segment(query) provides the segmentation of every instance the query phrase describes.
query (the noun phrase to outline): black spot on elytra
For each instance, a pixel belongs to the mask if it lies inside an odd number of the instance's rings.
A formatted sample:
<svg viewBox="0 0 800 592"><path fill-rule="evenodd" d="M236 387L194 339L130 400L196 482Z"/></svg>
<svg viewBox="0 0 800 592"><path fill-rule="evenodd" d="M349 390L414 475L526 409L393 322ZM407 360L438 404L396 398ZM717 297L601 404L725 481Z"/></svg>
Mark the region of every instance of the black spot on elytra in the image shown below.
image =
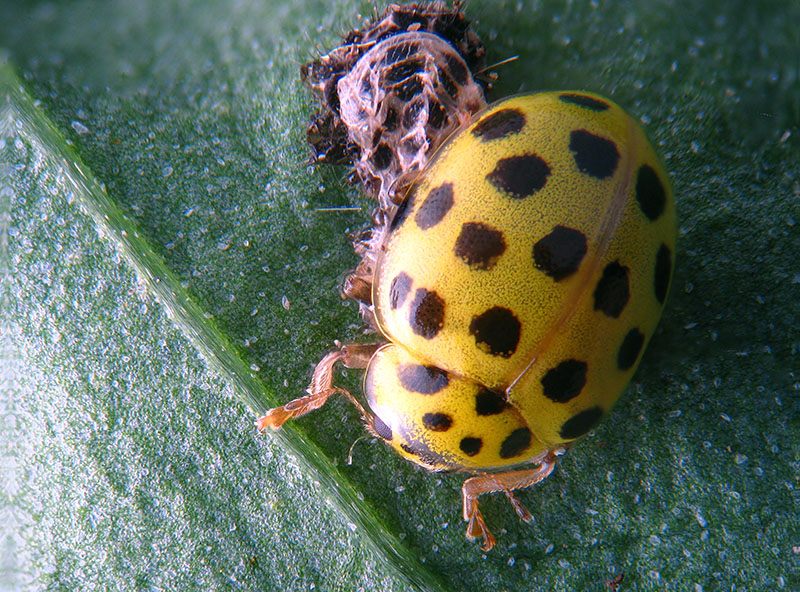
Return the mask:
<svg viewBox="0 0 800 592"><path fill-rule="evenodd" d="M464 437L460 442L460 449L468 456L474 456L479 453L482 447L483 443L481 438L475 437Z"/></svg>
<svg viewBox="0 0 800 592"><path fill-rule="evenodd" d="M635 191L637 200L641 210L650 221L654 221L659 218L664 211L666 203L666 191L655 170L651 167L647 165L643 165L638 171Z"/></svg>
<svg viewBox="0 0 800 592"><path fill-rule="evenodd" d="M415 291L415 296L410 305L409 310L409 321L411 328L414 333L427 339L431 339L436 336L443 326L444 322L444 312L445 304L443 299L434 291L429 291L423 288L420 288Z"/></svg>
<svg viewBox="0 0 800 592"><path fill-rule="evenodd" d="M593 407L578 413L565 422L560 429L559 434L564 440L570 440L575 439L585 434L595 426L603 415L603 410L599 407Z"/></svg>
<svg viewBox="0 0 800 592"><path fill-rule="evenodd" d="M471 268L477 270L489 270L494 267L498 259L505 251L506 245L502 232L486 224L475 222L469 222L463 224L459 235L454 246L454 253Z"/></svg>
<svg viewBox="0 0 800 592"><path fill-rule="evenodd" d="M393 436L391 428L382 421L378 416L374 416L372 423L374 429L378 436L387 441L391 441Z"/></svg>
<svg viewBox="0 0 800 592"><path fill-rule="evenodd" d="M520 199L529 197L544 187L551 172L549 167L543 159L533 153L517 156L500 159L493 171L488 174L486 178L496 188L508 194L511 198Z"/></svg>
<svg viewBox="0 0 800 592"><path fill-rule="evenodd" d="M407 443L405 442L400 443L400 448L410 455L418 457L421 462L436 467L436 470L446 470L448 464L442 456L430 450L430 448L421 442L412 441Z"/></svg>
<svg viewBox="0 0 800 592"><path fill-rule="evenodd" d="M405 221L412 210L416 197L416 190L410 192L398 207L392 220L389 226L389 230L393 231L400 227Z"/></svg>
<svg viewBox="0 0 800 592"><path fill-rule="evenodd" d="M619 159L619 153L614 142L605 138L596 135L586 130L576 130L571 132L569 148L573 153L576 164L580 172L599 179L604 179L612 176L616 169Z"/></svg>
<svg viewBox="0 0 800 592"><path fill-rule="evenodd" d="M423 230L427 230L433 227L439 223L449 211L453 205L453 187L452 183L443 183L440 185L430 190L427 196L420 206L415 215L415 221L418 227Z"/></svg>
<svg viewBox="0 0 800 592"><path fill-rule="evenodd" d="M609 109L609 105L605 102L590 96L574 93L564 93L559 95L559 100L565 103L573 104L593 111L601 112Z"/></svg>
<svg viewBox="0 0 800 592"><path fill-rule="evenodd" d="M634 328L629 331L625 337L618 351L617 358L617 365L620 370L628 370L634 365L641 351L644 344L645 338L644 334L640 332L638 328Z"/></svg>
<svg viewBox="0 0 800 592"><path fill-rule="evenodd" d="M425 428L432 431L442 432L446 431L451 427L453 422L452 417L444 413L425 413L422 418L422 421Z"/></svg>
<svg viewBox="0 0 800 592"><path fill-rule="evenodd" d="M539 240L533 247L533 257L535 267L551 277L557 282L575 273L587 251L587 243L586 236L578 230L559 225L554 227L551 233Z"/></svg>
<svg viewBox="0 0 800 592"><path fill-rule="evenodd" d="M663 304L666 298L668 292L670 281L672 266L671 250L664 243L660 247L656 257L654 285L655 295L659 303Z"/></svg>
<svg viewBox="0 0 800 592"><path fill-rule="evenodd" d="M473 317L469 328L470 334L474 336L479 349L492 355L508 358L515 352L520 338L521 328L520 322L511 310L501 307L493 307L478 315Z"/></svg>
<svg viewBox="0 0 800 592"><path fill-rule="evenodd" d="M604 268L602 276L598 282L594 292L594 309L602 311L606 315L613 318L618 318L628 302L630 296L628 268L615 261L609 264Z"/></svg>
<svg viewBox="0 0 800 592"><path fill-rule="evenodd" d="M500 450L500 456L505 459L512 458L521 454L530 446L532 435L529 428L525 427L514 430L502 443Z"/></svg>
<svg viewBox="0 0 800 592"><path fill-rule="evenodd" d="M502 109L485 117L475 125L471 133L479 138L484 142L502 138L516 134L525 126L525 117L522 112L516 109Z"/></svg>
<svg viewBox="0 0 800 592"><path fill-rule="evenodd" d="M420 456L420 452L411 446L405 443L401 443L399 447L407 453L416 456Z"/></svg>
<svg viewBox="0 0 800 592"><path fill-rule="evenodd" d="M555 368L551 368L541 379L541 383L543 387L543 394L549 399L558 403L564 403L579 395L586 383L587 367L587 362L570 359L561 362Z"/></svg>
<svg viewBox="0 0 800 592"><path fill-rule="evenodd" d="M426 395L432 395L439 392L448 386L449 382L449 377L446 372L435 367L418 364L405 364L399 366L397 372L398 379L403 388L410 392Z"/></svg>
<svg viewBox="0 0 800 592"><path fill-rule="evenodd" d="M483 388L476 394L476 413L480 416L488 416L500 414L506 409L508 405L505 397L493 391Z"/></svg>
<svg viewBox="0 0 800 592"><path fill-rule="evenodd" d="M412 286L413 282L411 278L404 272L400 272L392 281L390 285L389 299L390 307L393 310L400 308L403 304Z"/></svg>

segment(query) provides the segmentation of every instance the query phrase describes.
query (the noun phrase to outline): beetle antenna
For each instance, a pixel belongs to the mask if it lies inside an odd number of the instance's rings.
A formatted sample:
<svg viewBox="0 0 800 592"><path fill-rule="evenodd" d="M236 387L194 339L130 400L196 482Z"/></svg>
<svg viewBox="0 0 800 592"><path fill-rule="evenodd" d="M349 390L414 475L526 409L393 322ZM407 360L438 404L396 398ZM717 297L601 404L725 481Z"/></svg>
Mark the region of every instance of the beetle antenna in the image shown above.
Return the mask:
<svg viewBox="0 0 800 592"><path fill-rule="evenodd" d="M353 451L356 444L362 440L372 437L371 433L370 435L363 435L357 438L351 445L346 459L346 463L348 466L352 465L353 457Z"/></svg>

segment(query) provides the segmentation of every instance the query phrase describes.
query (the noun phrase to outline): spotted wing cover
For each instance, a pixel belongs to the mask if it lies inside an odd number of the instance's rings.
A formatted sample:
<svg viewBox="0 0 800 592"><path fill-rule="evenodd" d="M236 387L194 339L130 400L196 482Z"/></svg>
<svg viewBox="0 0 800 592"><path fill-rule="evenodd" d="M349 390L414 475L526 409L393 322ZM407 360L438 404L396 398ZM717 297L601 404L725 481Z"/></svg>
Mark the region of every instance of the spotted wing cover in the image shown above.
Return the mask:
<svg viewBox="0 0 800 592"><path fill-rule="evenodd" d="M517 465L543 453L543 447L533 436L521 414L499 393L487 389L472 381L454 376L436 368L422 365L403 348L390 344L380 349L372 358L364 380L365 391L377 433L403 456L412 461L434 470L493 468Z"/></svg>
<svg viewBox="0 0 800 592"><path fill-rule="evenodd" d="M511 98L491 107L443 146L398 212L377 265L374 298L379 326L392 341L403 345L421 359L495 389L508 389L509 401L521 411L539 439L546 443L569 440L586 432L611 405L627 382L657 322L670 280L675 240L674 206L666 177L641 128L615 104L590 93L546 93Z"/></svg>

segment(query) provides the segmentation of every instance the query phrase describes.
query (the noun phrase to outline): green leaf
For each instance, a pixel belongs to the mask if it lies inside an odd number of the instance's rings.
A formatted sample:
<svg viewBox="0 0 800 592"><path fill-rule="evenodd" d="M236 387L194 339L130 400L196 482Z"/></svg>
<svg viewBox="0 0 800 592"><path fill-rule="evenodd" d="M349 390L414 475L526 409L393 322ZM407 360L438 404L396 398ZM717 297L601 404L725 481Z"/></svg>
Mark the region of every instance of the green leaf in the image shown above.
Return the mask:
<svg viewBox="0 0 800 592"><path fill-rule="evenodd" d="M12 518L8 536L11 565L4 577L9 587L25 582L77 589L89 584L116 587L133 580L138 588L182 589L188 586L262 586L266 579L276 590L329 583L349 589L383 578L434 590L436 581L394 537L318 448L290 429L278 433L280 445L257 446L246 411L232 400L208 395L227 390L218 374L230 381L242 400L255 407L272 399L226 338L202 311L130 222L92 179L76 155L31 103L7 67L0 65L0 85L4 95L0 144L3 151L2 192L4 373L9 378L4 400L9 422L2 441L8 464L4 469L5 501ZM347 530L370 533L364 549ZM320 537L304 538L307 523L323 529ZM378 563L386 574L371 575ZM300 549L302 559L286 563ZM237 459L224 460L235 449Z"/></svg>
<svg viewBox="0 0 800 592"><path fill-rule="evenodd" d="M338 340L363 340L356 307L338 296L339 277L357 263L346 236L368 225L371 204L345 183L343 169L305 166L304 128L313 107L297 77L298 66L373 9L369 3L179 2L76 0L46 3L0 3L0 39L12 63L0 67L0 214L2 437L3 588L394 590L602 590L614 574L625 573L624 590L796 589L800 460L800 339L800 229L800 98L796 54L800 5L793 1L683 3L470 2L467 8L494 61L520 55L502 68L494 96L539 89L584 88L606 93L643 119L673 175L681 223L676 273L667 312L629 391L606 421L572 450L549 480L519 495L537 519L522 525L502 495L481 502L499 545L487 555L464 538L459 505L462 476L428 474L404 462L379 443L359 442L346 465L350 445L363 433L355 411L339 400L275 433L258 435L251 422L262 410L302 394L314 365ZM340 383L357 391L360 377L351 370ZM337 205L361 211L320 211Z"/></svg>

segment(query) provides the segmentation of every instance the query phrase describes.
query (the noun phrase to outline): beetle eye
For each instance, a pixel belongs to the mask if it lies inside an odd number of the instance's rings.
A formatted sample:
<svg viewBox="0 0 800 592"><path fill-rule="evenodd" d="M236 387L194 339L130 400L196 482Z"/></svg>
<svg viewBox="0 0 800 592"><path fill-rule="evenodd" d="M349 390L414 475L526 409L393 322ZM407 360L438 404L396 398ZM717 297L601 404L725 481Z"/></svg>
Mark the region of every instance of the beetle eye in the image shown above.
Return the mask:
<svg viewBox="0 0 800 592"><path fill-rule="evenodd" d="M388 442L392 440L393 436L392 429L387 425L376 415L372 418L372 426L376 434L383 439Z"/></svg>

